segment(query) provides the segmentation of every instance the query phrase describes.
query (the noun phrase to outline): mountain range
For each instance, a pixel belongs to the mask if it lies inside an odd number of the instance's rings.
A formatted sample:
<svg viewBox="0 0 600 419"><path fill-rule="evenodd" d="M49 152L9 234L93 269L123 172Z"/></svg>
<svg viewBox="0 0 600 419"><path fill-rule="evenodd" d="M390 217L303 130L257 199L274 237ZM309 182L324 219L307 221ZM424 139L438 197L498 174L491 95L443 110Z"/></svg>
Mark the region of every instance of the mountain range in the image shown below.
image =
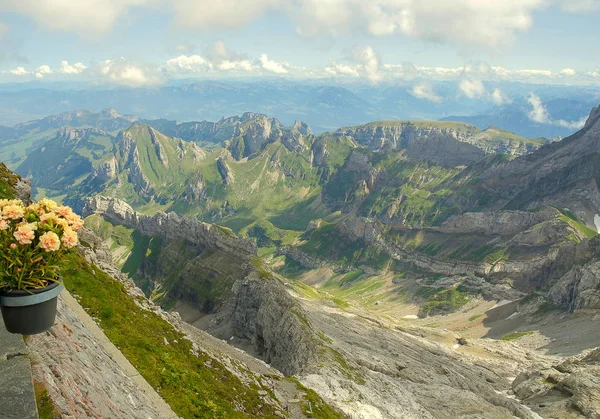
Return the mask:
<svg viewBox="0 0 600 419"><path fill-rule="evenodd" d="M13 153L12 168L31 180L36 196L53 196L87 215L86 226L103 239L104 250L152 301L180 314L185 321L244 348L285 373L296 374L340 411L362 415L448 417L438 408L442 396L448 414L459 415L466 403L475 414L494 412L495 417L531 417L529 408L549 417L584 417L598 411L593 380L594 356L579 364L559 358L597 347L600 274L600 193L598 189L600 145L600 107L595 107L580 132L561 140L529 139L493 126L483 130L465 122L384 120L314 134L308 124L298 121L288 125L257 112L211 121L180 123L163 119L147 120L111 111L66 113L14 127L11 139L0 144L0 153ZM525 357L520 346L495 345L498 340L522 340L535 347ZM518 402L501 395L508 390L520 395ZM478 361L465 362L464 354Z"/></svg>
<svg viewBox="0 0 600 419"><path fill-rule="evenodd" d="M203 81L181 80L170 85L141 88L109 88L68 83L32 83L0 85L0 125L8 126L75 109L88 109L97 113L105 106L146 119L166 118L179 121L218 120L224 116L252 111L275 117L286 125L292 125L296 118L307 122L317 134L336 129L340 126L360 124L376 120L403 119L436 120L442 118L470 122L482 129L495 126L530 138L568 136L579 128L578 124L600 97L600 91L593 87L558 86L502 82L483 82L485 93L467 96L462 90L459 81L426 82L436 94L424 97L414 90L423 80L397 81L393 83L363 84L356 82L330 84L329 80L312 80L296 81L274 78L266 80L207 80ZM539 106L547 111L547 117L536 121L531 116L533 109L528 100L533 92L540 100ZM499 89L506 96L500 105L494 105L490 92Z"/></svg>

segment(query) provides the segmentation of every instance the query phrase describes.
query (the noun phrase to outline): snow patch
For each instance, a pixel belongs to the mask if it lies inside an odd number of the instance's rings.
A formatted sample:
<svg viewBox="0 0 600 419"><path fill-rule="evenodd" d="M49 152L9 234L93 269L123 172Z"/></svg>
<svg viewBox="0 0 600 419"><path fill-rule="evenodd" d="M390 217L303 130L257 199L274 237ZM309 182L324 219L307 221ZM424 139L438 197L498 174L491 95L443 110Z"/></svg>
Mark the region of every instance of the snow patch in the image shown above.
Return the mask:
<svg viewBox="0 0 600 419"><path fill-rule="evenodd" d="M596 214L594 217L594 223L596 227L598 233L600 233L600 215Z"/></svg>

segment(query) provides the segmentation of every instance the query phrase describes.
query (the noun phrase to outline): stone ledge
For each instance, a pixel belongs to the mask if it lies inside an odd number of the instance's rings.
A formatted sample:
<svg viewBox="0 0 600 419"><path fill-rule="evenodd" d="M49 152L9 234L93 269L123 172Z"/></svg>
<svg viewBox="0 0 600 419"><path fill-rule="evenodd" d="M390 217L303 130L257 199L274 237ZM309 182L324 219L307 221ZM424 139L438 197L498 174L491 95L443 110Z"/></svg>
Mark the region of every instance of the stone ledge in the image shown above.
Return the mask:
<svg viewBox="0 0 600 419"><path fill-rule="evenodd" d="M5 328L4 323L0 320L0 416L4 419L37 419L38 415L32 379L31 364L26 346L21 335L11 334Z"/></svg>

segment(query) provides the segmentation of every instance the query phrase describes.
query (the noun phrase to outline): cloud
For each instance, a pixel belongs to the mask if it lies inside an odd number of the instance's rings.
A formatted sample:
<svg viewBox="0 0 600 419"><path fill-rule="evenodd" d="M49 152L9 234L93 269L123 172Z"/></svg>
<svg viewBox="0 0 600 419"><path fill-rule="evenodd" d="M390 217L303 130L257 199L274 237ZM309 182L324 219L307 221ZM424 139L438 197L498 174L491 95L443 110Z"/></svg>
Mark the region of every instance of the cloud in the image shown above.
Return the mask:
<svg viewBox="0 0 600 419"><path fill-rule="evenodd" d="M94 66L90 71L100 82L131 87L138 87L158 84L162 81L160 76L155 68L148 66L140 66L128 62L123 58L115 60L106 60Z"/></svg>
<svg viewBox="0 0 600 419"><path fill-rule="evenodd" d="M442 100L442 98L436 94L434 89L432 85L426 82L423 82L416 85L408 92L415 97L426 100L436 103L440 103Z"/></svg>
<svg viewBox="0 0 600 419"><path fill-rule="evenodd" d="M569 68L565 68L559 72L560 75L565 76L574 76L578 73L573 69Z"/></svg>
<svg viewBox="0 0 600 419"><path fill-rule="evenodd" d="M210 28L238 28L246 24L270 10L284 9L286 6L291 8L292 4L287 0L221 0L217 1L207 0L176 0L171 3L175 11L176 17L178 24L191 28L197 28L201 29Z"/></svg>
<svg viewBox="0 0 600 419"><path fill-rule="evenodd" d="M166 70L175 73L180 72L184 72L199 73L208 71L212 66L206 59L199 55L194 54L189 56L181 55L175 58L169 59L166 63Z"/></svg>
<svg viewBox="0 0 600 419"><path fill-rule="evenodd" d="M380 81L382 77L379 71L380 61L378 55L375 51L371 46L365 46L363 47L355 47L352 51L352 59L357 63L361 65L363 71L366 76L371 82L375 82Z"/></svg>
<svg viewBox="0 0 600 419"><path fill-rule="evenodd" d="M326 74L331 75L335 75L355 77L359 77L360 75L358 69L354 66L347 65L343 64L335 64L324 69Z"/></svg>
<svg viewBox="0 0 600 419"><path fill-rule="evenodd" d="M232 61L228 60L224 60L217 64L217 69L224 71L243 71L250 72L255 70L257 68L249 60L246 59L242 60Z"/></svg>
<svg viewBox="0 0 600 419"><path fill-rule="evenodd" d="M13 75L19 76L28 75L32 73L28 71L24 68L24 67L20 66L7 72Z"/></svg>
<svg viewBox="0 0 600 419"><path fill-rule="evenodd" d="M305 0L300 3L300 10L296 11L291 8L298 21L299 33L310 36L321 34L332 34L336 35L361 31L377 36L401 35L434 42L445 42L463 47L474 46L495 47L511 43L517 34L528 30L532 26L533 12L546 5L546 0L511 0L501 1L489 0L485 1L469 0L369 0Z"/></svg>
<svg viewBox="0 0 600 419"><path fill-rule="evenodd" d="M532 110L528 114L528 116L532 121L540 123L547 124L551 123L550 117L548 112L540 97L531 92L528 98L528 103L532 106Z"/></svg>
<svg viewBox="0 0 600 419"><path fill-rule="evenodd" d="M72 65L69 65L68 61L61 61L61 64L58 71L63 74L79 74L83 72L87 67L80 62L78 62Z"/></svg>
<svg viewBox="0 0 600 419"><path fill-rule="evenodd" d="M43 78L46 75L54 73L48 65L40 65L35 71L35 77L39 79Z"/></svg>
<svg viewBox="0 0 600 419"><path fill-rule="evenodd" d="M567 128L578 130L584 127L585 124L587 120L587 117L583 117L582 120L569 122L561 119L553 121L553 124L556 125Z"/></svg>
<svg viewBox="0 0 600 419"><path fill-rule="evenodd" d="M512 100L505 95L499 88L495 88L492 94L492 99L493 103L499 106L501 105L508 104L512 103Z"/></svg>
<svg viewBox="0 0 600 419"><path fill-rule="evenodd" d="M486 92L485 86L483 85L482 81L478 80L468 79L463 79L459 84L459 88L462 93L469 98L473 99L480 98L484 96Z"/></svg>
<svg viewBox="0 0 600 419"><path fill-rule="evenodd" d="M83 36L97 35L106 32L112 28L118 19L126 14L134 6L149 6L160 0L79 0L75 1L53 0L19 0L17 1L4 1L0 3L0 12L13 12L27 16L36 21L39 25L51 30L75 32Z"/></svg>
<svg viewBox="0 0 600 419"><path fill-rule="evenodd" d="M262 54L260 58L260 62L263 69L270 72L277 74L286 74L289 72L287 68L290 65L286 63L280 63L269 59L267 54Z"/></svg>
<svg viewBox="0 0 600 419"><path fill-rule="evenodd" d="M409 62L406 62L401 64L385 64L382 66L384 71L394 78L401 78L406 80L410 80L415 78L419 76L419 71L415 65Z"/></svg>
<svg viewBox="0 0 600 419"><path fill-rule="evenodd" d="M585 124L587 118L585 117L578 121L569 122L562 119L557 120L553 120L550 116L540 97L532 93L531 92L528 98L528 103L532 106L532 110L528 114L528 116L532 121L544 124L550 124L571 129L581 129Z"/></svg>

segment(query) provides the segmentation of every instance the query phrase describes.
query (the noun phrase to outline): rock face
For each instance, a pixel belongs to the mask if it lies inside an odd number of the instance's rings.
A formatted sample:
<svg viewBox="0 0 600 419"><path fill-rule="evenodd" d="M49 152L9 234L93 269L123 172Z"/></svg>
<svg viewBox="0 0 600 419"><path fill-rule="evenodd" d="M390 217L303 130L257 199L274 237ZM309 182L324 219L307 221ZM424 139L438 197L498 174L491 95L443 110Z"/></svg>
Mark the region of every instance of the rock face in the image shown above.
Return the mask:
<svg viewBox="0 0 600 419"><path fill-rule="evenodd" d="M32 352L34 377L45 386L51 399L63 418L104 417L124 417L144 419L151 418L178 418L171 409L139 375L135 369L108 340L102 332L71 296L63 295L59 299L56 323L48 333L31 336L28 340L28 347Z"/></svg>
<svg viewBox="0 0 600 419"><path fill-rule="evenodd" d="M243 260L247 259L256 254L256 246L249 240L237 238L230 230L223 229L211 224L204 223L190 218L180 217L173 213L168 214L160 212L152 216L137 213L133 208L126 203L118 199L98 196L86 200L83 212L84 216L99 214L118 224L122 224L139 232L143 235L151 237L159 237L169 240L186 240L193 244L218 249L236 255Z"/></svg>
<svg viewBox="0 0 600 419"><path fill-rule="evenodd" d="M336 131L334 135L343 136L349 136L359 143L374 151L407 149L415 158L427 160L436 159L447 164L452 164L451 159L442 153L450 153L455 159L464 153L462 162L479 160L484 154L499 153L514 155L522 155L530 153L540 147L542 143L533 143L506 131L491 127L483 132L470 124L455 122L421 121L381 121L355 127L343 128Z"/></svg>
<svg viewBox="0 0 600 419"><path fill-rule="evenodd" d="M583 417L593 419L600 418L600 347L590 352L586 355L572 358L549 369L541 370L531 370L519 374L512 384L513 391L518 398L532 405L538 406L534 409L544 417L578 418Z"/></svg>
<svg viewBox="0 0 600 419"><path fill-rule="evenodd" d="M217 160L217 169L221 177L224 184L229 185L233 184L235 182L235 178L233 172L223 158L219 157Z"/></svg>
<svg viewBox="0 0 600 419"><path fill-rule="evenodd" d="M498 211L469 213L453 216L444 222L437 230L447 233L473 233L507 235L513 235L526 230L535 225L553 218L557 215L557 211L550 209L536 212L518 211Z"/></svg>
<svg viewBox="0 0 600 419"><path fill-rule="evenodd" d="M310 327L306 322L306 315L302 309L287 292L285 288L274 279L261 279L253 275L235 283L233 291L233 303L234 307L232 313L235 336L239 336L250 340L260 357L287 375L297 374L313 368L317 358L317 344Z"/></svg>
<svg viewBox="0 0 600 419"><path fill-rule="evenodd" d="M19 199L26 203L30 201L31 195L31 183L29 180L25 179L9 170L4 163L0 163L0 184L3 188L6 187L7 191L17 199Z"/></svg>
<svg viewBox="0 0 600 419"><path fill-rule="evenodd" d="M588 310L600 310L600 261L594 261L582 267L574 267L553 286L549 293L549 300L571 311Z"/></svg>

